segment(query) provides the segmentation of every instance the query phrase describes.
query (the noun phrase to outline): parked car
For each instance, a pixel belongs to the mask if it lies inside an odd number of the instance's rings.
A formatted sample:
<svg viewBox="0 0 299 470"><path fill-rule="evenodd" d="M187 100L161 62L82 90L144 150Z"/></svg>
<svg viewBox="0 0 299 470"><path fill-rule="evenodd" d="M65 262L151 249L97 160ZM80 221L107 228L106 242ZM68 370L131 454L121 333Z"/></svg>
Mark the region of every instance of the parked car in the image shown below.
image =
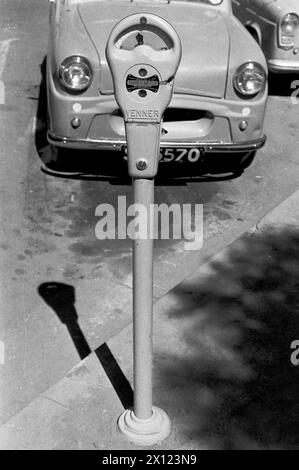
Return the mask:
<svg viewBox="0 0 299 470"><path fill-rule="evenodd" d="M264 56L260 48L233 14L230 0L175 1L157 0L153 1L107 0L52 0L50 10L50 32L47 62L47 86L49 123L48 140L53 146L76 149L113 150L111 158L121 154L125 159L126 141L124 121L114 97L112 79L105 55L105 49L110 31L120 19L137 12L154 13L168 20L176 29L181 39L183 52L181 63L175 79L174 95L164 117L161 139L161 163L179 167L194 176L204 173L218 173L240 172L251 163L256 152L265 142L263 126L267 94L267 68ZM130 33L129 41L137 41L138 28ZM100 152L97 158L104 158L108 152ZM152 41L144 35L143 41Z"/></svg>
<svg viewBox="0 0 299 470"><path fill-rule="evenodd" d="M260 45L266 57L269 70L273 72L299 72L299 4L298 0L232 0L233 6L233 11L236 16L254 37Z"/></svg>

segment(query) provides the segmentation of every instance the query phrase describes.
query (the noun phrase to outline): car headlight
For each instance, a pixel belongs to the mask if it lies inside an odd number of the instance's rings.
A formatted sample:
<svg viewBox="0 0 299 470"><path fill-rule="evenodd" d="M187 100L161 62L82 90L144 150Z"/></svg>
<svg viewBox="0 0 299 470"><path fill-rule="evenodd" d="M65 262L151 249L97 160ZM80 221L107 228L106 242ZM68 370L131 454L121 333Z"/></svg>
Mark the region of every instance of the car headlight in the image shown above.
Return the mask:
<svg viewBox="0 0 299 470"><path fill-rule="evenodd" d="M262 91L265 87L266 81L266 73L263 67L259 64L255 62L248 62L239 67L235 73L234 78L234 86L237 92L247 97L253 96L257 94Z"/></svg>
<svg viewBox="0 0 299 470"><path fill-rule="evenodd" d="M299 17L294 13L288 13L281 18L278 30L279 34L279 45L283 47L290 48L294 45L294 41L297 30L299 26Z"/></svg>
<svg viewBox="0 0 299 470"><path fill-rule="evenodd" d="M78 92L86 90L90 85L92 80L93 74L91 66L87 59L83 57L79 56L72 56L65 59L59 66L58 75L61 82L65 88L71 91L78 91Z"/></svg>

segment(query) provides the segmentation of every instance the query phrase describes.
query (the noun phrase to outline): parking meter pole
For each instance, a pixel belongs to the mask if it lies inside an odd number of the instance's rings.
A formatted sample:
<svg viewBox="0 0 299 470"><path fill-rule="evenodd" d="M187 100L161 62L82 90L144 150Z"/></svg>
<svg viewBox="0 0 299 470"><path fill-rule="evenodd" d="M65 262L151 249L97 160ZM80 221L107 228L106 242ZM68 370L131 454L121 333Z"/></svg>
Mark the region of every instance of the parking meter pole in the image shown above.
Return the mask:
<svg viewBox="0 0 299 470"><path fill-rule="evenodd" d="M161 409L152 405L152 350L153 328L153 236L154 211L150 208L154 202L154 179L145 179L133 178L134 203L142 206L142 213L146 215L146 219L141 219L144 224L141 237L136 238L133 242L133 342L134 364L134 405L133 410L127 410L119 417L118 424L120 430L130 441L142 446L154 445L162 441L170 434L171 426L168 415Z"/></svg>
<svg viewBox="0 0 299 470"><path fill-rule="evenodd" d="M133 247L133 324L134 358L134 413L137 418L142 419L149 419L152 415L152 340L153 318L153 238L150 233L153 222L153 212L150 207L154 202L154 179L133 179L134 200L135 204L141 204L146 212L147 233L147 237L143 239L139 238L134 240Z"/></svg>
<svg viewBox="0 0 299 470"><path fill-rule="evenodd" d="M118 423L119 429L130 441L142 446L154 445L166 438L170 432L170 420L164 411L152 405L152 352L153 318L153 224L154 211L150 209L154 201L154 179L158 170L161 129L164 112L170 102L173 93L174 77L181 59L181 44L176 32L169 23L157 15L144 13L137 13L124 18L112 30L107 43L106 52L107 60L112 74L115 97L124 117L126 134L128 157L128 171L133 180L134 198L135 204L140 204L142 226L135 234L133 249L133 328L134 362L134 408L126 411L119 417ZM138 206L135 210L139 213Z"/></svg>

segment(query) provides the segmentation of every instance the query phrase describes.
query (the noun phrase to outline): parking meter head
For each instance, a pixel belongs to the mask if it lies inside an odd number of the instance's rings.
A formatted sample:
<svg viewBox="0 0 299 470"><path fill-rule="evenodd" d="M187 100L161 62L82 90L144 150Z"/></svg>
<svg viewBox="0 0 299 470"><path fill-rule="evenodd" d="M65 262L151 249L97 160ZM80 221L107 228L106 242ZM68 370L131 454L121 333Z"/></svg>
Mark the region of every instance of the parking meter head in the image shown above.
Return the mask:
<svg viewBox="0 0 299 470"><path fill-rule="evenodd" d="M164 112L170 101L173 93L174 77L179 65L181 57L181 42L174 28L164 19L154 14L138 13L129 16L120 21L113 29L108 40L106 51L107 59L113 78L115 98L122 111L125 121L130 122L161 122Z"/></svg>
<svg viewBox="0 0 299 470"><path fill-rule="evenodd" d="M125 123L128 153L128 162L129 174L136 178L151 178L156 175L158 166L161 129L161 123L164 113L172 98L174 83L174 78L180 62L182 52L180 39L172 26L162 18L153 14L139 13L126 17L115 26L110 35L107 43L106 52L107 59L113 79L115 98L122 112Z"/></svg>

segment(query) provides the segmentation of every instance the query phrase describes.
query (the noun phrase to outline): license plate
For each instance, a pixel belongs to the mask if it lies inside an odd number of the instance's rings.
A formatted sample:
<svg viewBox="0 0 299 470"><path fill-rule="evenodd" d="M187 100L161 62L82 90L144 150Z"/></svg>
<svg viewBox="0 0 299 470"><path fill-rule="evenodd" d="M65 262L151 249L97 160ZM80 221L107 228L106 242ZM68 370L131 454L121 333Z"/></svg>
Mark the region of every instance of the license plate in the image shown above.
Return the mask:
<svg viewBox="0 0 299 470"><path fill-rule="evenodd" d="M194 163L199 162L204 153L203 149L197 148L160 148L160 162L163 163L177 162Z"/></svg>

